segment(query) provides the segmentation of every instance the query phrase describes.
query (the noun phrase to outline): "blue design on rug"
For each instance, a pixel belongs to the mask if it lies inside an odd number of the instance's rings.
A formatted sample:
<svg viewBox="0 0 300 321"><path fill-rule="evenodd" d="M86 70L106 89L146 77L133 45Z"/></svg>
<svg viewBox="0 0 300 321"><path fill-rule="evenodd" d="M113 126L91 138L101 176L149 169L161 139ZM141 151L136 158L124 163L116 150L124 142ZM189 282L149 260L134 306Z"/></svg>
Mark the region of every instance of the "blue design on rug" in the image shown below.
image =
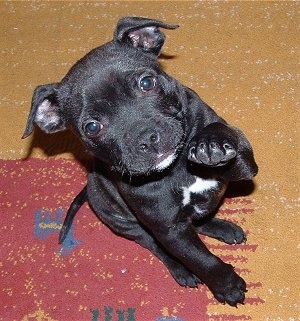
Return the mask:
<svg viewBox="0 0 300 321"><path fill-rule="evenodd" d="M60 207L56 211L56 215L52 215L52 211L46 210L41 209L36 211L35 216L34 236L40 239L45 240L52 234L54 233L58 234L62 226L62 219L64 211ZM74 233L73 226L71 226L63 243L57 251L60 255L64 256L70 254L75 247L82 243L82 241L74 239Z"/></svg>

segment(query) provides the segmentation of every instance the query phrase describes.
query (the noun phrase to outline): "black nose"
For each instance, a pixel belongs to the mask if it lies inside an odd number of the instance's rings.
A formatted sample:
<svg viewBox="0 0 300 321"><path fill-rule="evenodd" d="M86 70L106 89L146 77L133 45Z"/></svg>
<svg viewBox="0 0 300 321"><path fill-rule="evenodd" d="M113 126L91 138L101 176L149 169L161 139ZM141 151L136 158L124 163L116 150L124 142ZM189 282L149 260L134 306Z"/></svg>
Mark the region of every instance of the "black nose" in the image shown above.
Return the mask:
<svg viewBox="0 0 300 321"><path fill-rule="evenodd" d="M142 134L139 139L138 144L140 151L145 152L153 152L157 153L158 151L158 145L160 141L160 137L159 133L155 130L150 130L152 131L146 131L148 132Z"/></svg>

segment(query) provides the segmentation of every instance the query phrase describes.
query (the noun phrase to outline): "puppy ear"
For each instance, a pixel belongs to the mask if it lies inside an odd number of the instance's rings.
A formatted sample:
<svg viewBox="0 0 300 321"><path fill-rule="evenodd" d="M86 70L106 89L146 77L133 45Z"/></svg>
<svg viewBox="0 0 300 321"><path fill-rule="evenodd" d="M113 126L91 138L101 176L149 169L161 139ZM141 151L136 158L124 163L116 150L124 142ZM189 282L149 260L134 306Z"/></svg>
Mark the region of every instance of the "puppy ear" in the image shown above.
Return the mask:
<svg viewBox="0 0 300 321"><path fill-rule="evenodd" d="M167 24L157 20L150 19L139 17L126 17L119 20L114 35L114 41L125 43L135 48L141 48L145 51L155 53L153 54L158 55L162 46L163 46L165 40L165 36L159 29L159 27L167 29L175 29L179 27L178 25L173 25Z"/></svg>
<svg viewBox="0 0 300 321"><path fill-rule="evenodd" d="M57 91L58 83L51 84L38 86L35 90L33 94L32 103L30 113L28 117L26 128L22 137L22 138L26 138L31 134L33 130L34 124L37 124L41 129L47 133L51 133L63 130L65 127L64 121L61 114L59 103L57 95Z"/></svg>

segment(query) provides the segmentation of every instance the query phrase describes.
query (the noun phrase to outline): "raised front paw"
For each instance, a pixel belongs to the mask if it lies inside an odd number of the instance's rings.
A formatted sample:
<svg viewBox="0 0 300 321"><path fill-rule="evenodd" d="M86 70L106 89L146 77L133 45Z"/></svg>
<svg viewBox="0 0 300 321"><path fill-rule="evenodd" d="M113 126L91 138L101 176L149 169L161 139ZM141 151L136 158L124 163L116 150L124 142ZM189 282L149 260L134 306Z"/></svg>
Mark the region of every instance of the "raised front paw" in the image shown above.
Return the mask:
<svg viewBox="0 0 300 321"><path fill-rule="evenodd" d="M216 167L225 165L237 156L238 144L238 138L235 132L229 127L225 124L221 123L212 123L200 130L197 134L191 141L189 145L188 154L188 159L192 162L204 165L205 166Z"/></svg>
<svg viewBox="0 0 300 321"><path fill-rule="evenodd" d="M230 138L221 136L217 134L204 133L201 137L192 141L189 146L188 159L192 162L208 166L214 167L226 165L228 162L236 157L237 153L234 141L230 141Z"/></svg>
<svg viewBox="0 0 300 321"><path fill-rule="evenodd" d="M245 297L245 293L247 292L246 288L246 284L244 280L239 276L235 273L233 267L230 265L226 264L226 269L222 270L222 275L220 275L213 280L212 284L208 285L215 297L218 301L225 304L226 303L232 306L237 306L237 304L243 304Z"/></svg>
<svg viewBox="0 0 300 321"><path fill-rule="evenodd" d="M229 142L225 140L221 141L216 139L201 139L200 141L196 141L190 144L189 152L188 155L188 159L193 162L207 166L215 167L222 166L228 163L228 162L236 157L237 153L233 145Z"/></svg>

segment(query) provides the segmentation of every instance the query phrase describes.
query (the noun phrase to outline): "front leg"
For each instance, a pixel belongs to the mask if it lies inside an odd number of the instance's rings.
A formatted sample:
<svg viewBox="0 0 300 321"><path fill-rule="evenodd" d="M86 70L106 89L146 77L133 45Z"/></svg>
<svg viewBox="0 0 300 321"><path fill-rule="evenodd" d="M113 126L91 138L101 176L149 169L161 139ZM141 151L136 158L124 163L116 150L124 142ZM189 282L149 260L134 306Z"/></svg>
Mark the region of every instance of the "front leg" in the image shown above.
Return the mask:
<svg viewBox="0 0 300 321"><path fill-rule="evenodd" d="M189 144L188 160L201 166L209 167L215 169L215 174L223 178L228 181L233 181L245 179L251 179L257 174L257 166L255 162L251 146L244 134L237 128L221 123L216 122L210 124L197 132Z"/></svg>
<svg viewBox="0 0 300 321"><path fill-rule="evenodd" d="M221 259L217 257L210 252L199 238L193 226L187 223L179 223L165 230L155 231L155 236L164 247L172 255L182 262L185 266L201 279L209 288L217 300L223 303L227 303L232 306L237 306L238 303L242 304L245 298L246 286L245 281L235 273L234 268L229 264L224 263Z"/></svg>

